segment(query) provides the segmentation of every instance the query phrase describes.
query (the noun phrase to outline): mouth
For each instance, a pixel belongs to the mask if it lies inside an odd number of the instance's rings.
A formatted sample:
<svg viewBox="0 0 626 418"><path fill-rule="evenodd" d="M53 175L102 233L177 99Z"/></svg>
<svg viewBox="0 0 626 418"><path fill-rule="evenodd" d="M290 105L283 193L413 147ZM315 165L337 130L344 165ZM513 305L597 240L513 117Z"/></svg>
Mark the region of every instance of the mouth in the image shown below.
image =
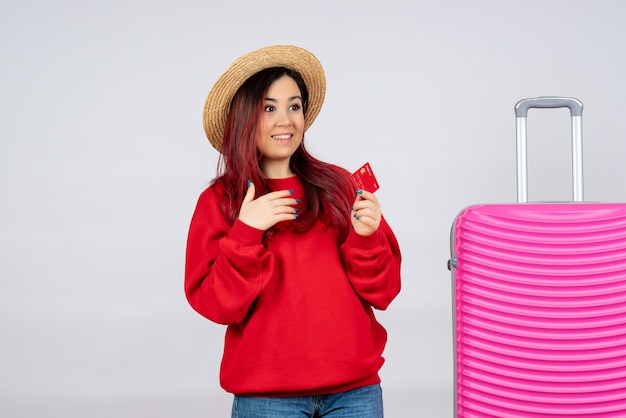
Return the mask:
<svg viewBox="0 0 626 418"><path fill-rule="evenodd" d="M284 142L289 141L292 139L293 135L291 134L279 134L275 135L270 136L275 140L280 142Z"/></svg>

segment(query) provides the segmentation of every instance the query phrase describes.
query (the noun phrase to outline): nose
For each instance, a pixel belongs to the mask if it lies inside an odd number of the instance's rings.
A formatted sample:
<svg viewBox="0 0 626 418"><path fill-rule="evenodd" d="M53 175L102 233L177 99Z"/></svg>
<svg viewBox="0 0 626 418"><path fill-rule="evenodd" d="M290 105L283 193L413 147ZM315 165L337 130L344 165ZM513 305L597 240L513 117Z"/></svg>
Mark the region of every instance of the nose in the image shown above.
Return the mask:
<svg viewBox="0 0 626 418"><path fill-rule="evenodd" d="M277 124L280 126L288 126L292 124L291 115L290 115L288 110L286 109L279 111L279 112L277 120Z"/></svg>

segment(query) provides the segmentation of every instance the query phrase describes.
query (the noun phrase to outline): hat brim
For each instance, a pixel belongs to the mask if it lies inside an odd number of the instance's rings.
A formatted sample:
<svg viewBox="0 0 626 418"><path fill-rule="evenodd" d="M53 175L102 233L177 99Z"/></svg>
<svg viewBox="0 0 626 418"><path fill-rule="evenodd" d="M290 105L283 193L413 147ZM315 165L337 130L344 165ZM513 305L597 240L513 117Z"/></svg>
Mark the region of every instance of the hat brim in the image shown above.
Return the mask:
<svg viewBox="0 0 626 418"><path fill-rule="evenodd" d="M325 97L326 81L322 65L316 57L308 51L299 47L288 45L276 45L262 48L246 54L237 59L219 78L213 86L206 99L203 112L203 125L208 140L215 149L221 152L225 124L233 97L244 82L253 75L264 69L275 67L285 67L297 71L302 77L307 87L309 95L309 102L305 117L305 131L309 128L320 112Z"/></svg>

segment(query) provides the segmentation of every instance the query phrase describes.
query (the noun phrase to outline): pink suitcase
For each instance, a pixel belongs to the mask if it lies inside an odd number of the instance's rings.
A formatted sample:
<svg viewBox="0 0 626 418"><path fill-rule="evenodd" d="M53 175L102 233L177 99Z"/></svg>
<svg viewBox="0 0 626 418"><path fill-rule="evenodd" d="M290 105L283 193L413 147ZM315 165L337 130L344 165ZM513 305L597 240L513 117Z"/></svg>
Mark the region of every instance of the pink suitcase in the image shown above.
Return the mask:
<svg viewBox="0 0 626 418"><path fill-rule="evenodd" d="M517 204L486 204L467 207L454 219L451 234L451 256L448 267L452 270L454 337L454 411L456 417L486 418L531 417L626 417L626 204L584 202L582 180L582 103L574 98L542 97L522 100L515 105L517 125ZM526 121L528 109L535 108L569 107L572 121L573 165L573 203L527 203L526 141Z"/></svg>

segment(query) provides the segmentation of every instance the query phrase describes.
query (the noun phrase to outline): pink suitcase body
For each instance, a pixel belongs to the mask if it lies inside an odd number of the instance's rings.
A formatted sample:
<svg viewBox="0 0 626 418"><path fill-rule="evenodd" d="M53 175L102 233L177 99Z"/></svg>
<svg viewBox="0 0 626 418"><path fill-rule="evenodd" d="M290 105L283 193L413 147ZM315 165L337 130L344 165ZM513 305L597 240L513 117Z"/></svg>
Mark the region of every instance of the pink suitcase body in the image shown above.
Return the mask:
<svg viewBox="0 0 626 418"><path fill-rule="evenodd" d="M582 196L581 117L583 105L574 98L539 98L520 101L516 107L518 130L518 203L477 205L466 208L457 216L452 226L450 267L453 281L454 354L455 360L455 417L507 418L512 417L626 417L626 204L616 203L605 204L584 202ZM572 114L574 189L574 203L526 203L525 125L527 109L534 107L558 107L569 106Z"/></svg>

